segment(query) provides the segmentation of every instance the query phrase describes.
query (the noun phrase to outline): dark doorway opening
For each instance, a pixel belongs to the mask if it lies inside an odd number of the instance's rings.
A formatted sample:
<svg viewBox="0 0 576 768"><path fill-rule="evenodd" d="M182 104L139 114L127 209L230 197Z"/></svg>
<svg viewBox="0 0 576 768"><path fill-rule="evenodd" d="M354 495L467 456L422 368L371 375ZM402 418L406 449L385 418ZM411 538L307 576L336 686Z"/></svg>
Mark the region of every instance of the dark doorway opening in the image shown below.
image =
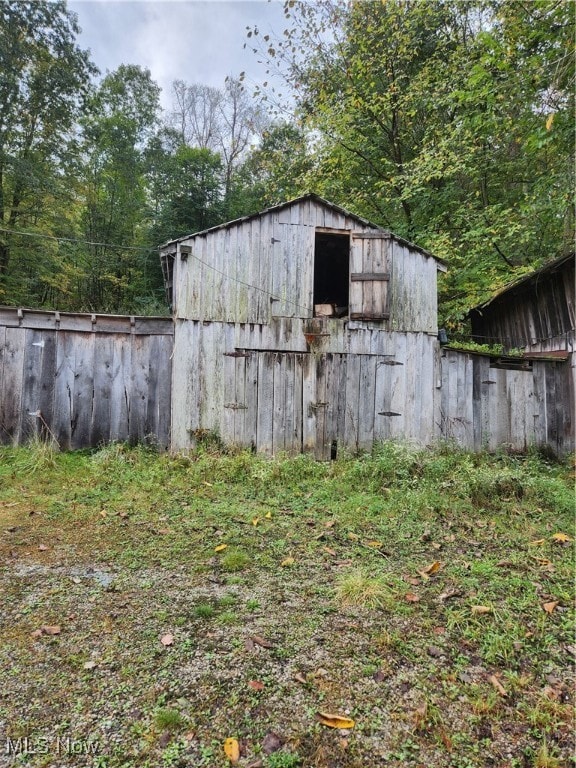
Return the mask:
<svg viewBox="0 0 576 768"><path fill-rule="evenodd" d="M314 283L313 301L316 315L342 317L348 314L349 293L350 251L350 237L346 234L336 234L317 232L315 239Z"/></svg>

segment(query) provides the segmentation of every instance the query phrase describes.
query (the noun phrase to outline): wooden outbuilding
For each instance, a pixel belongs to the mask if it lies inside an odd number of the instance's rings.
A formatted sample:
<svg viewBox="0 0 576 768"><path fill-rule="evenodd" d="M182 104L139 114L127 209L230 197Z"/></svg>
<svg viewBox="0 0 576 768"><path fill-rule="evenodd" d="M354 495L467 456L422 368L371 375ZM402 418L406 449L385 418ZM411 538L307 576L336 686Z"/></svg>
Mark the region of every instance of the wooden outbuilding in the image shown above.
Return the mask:
<svg viewBox="0 0 576 768"><path fill-rule="evenodd" d="M248 446L267 454L312 452L319 458L333 457L339 449L369 449L375 441L397 437L425 444L432 442L439 429L434 417L435 390L439 380L437 312L437 274L445 265L427 251L311 193L260 213L169 242L161 248L161 260L175 322L172 391L172 448L187 449L202 435L215 432L225 444Z"/></svg>

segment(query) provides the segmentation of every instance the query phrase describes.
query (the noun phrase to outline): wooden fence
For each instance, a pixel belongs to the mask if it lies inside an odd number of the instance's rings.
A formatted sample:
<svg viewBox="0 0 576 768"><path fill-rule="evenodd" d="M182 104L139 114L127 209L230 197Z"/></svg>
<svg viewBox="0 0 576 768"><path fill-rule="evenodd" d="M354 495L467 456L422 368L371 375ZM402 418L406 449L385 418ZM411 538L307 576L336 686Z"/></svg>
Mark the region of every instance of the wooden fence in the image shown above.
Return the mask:
<svg viewBox="0 0 576 768"><path fill-rule="evenodd" d="M437 406L441 436L471 450L506 448L520 452L531 447L544 447L561 456L574 450L574 400L572 366L574 361L572 356L567 360L515 360L508 358L506 362L487 356L445 349L441 353L441 384Z"/></svg>
<svg viewBox="0 0 576 768"><path fill-rule="evenodd" d="M389 356L330 354L317 361L308 353L284 354L286 369L279 364L279 354L263 350L257 354L225 356L226 366L220 372L224 387L222 438L227 442L252 445L265 452L312 450L318 458L329 458L334 441L350 450L369 449L374 439L411 439L428 445L445 438L469 450L506 448L521 451L533 446L547 447L560 456L574 450L574 424L573 359L504 361L485 356L436 347L436 362L425 376L408 356L405 365L392 366ZM171 416L173 319L45 312L0 307L0 443L22 444L36 435L52 434L63 449L93 448L111 441L151 442L166 450L171 444L171 426L177 431L190 422L190 402L179 402L179 412ZM200 368L191 372L205 408L214 404L216 383L202 380ZM353 385L358 391L350 391L350 402L358 403L359 410L349 414L348 391ZM271 439L255 439L249 425ZM268 368L274 372L274 379L265 379ZM250 382L259 396L250 397Z"/></svg>
<svg viewBox="0 0 576 768"><path fill-rule="evenodd" d="M137 317L44 312L0 307L0 443L21 444L38 434L52 434L63 449L94 447L111 441L152 442L166 449L170 443L171 359L173 343L172 318Z"/></svg>

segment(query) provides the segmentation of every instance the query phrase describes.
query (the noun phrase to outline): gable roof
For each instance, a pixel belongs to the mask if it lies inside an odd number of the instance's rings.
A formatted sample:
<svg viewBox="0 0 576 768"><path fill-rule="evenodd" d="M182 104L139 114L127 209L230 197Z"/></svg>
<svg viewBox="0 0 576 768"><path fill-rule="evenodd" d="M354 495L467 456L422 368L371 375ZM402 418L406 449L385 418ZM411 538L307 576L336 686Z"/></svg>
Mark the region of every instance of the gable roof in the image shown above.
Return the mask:
<svg viewBox="0 0 576 768"><path fill-rule="evenodd" d="M411 249L421 253L425 256L434 259L445 272L445 261L422 248L363 218L329 201L314 193L310 192L280 204L275 205L253 214L242 217L184 236L168 241L160 246L161 251L173 245L201 236L224 229L230 228L269 214L279 211L296 204L310 200L356 221L363 226L379 231Z"/></svg>
<svg viewBox="0 0 576 768"><path fill-rule="evenodd" d="M548 262L540 268L528 274L509 283L496 292L494 295L484 302L475 306L469 310L468 315L475 313L482 314L482 311L492 307L492 305L497 304L504 298L508 298L512 295L521 293L533 284L537 284L539 280L561 270L568 265L571 260L574 264L575 254L574 253L560 257Z"/></svg>

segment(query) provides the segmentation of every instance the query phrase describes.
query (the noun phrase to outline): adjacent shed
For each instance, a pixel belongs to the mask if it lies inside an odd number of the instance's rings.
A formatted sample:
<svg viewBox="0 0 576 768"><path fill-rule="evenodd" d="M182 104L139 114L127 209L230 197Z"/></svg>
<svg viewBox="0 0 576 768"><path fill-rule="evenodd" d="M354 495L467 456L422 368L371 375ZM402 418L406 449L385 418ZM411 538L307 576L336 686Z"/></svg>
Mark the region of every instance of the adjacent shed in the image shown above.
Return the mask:
<svg viewBox="0 0 576 768"><path fill-rule="evenodd" d="M559 351L570 354L574 353L575 331L575 258L573 254L551 261L538 270L506 286L486 302L474 308L469 312L474 340L480 343L502 344L506 352L514 347L532 353L546 353Z"/></svg>
<svg viewBox="0 0 576 768"><path fill-rule="evenodd" d="M546 445L561 454L574 450L575 396L576 389L575 320L575 256L571 254L551 261L536 271L506 286L488 301L472 309L469 314L471 322L473 339L482 344L501 345L505 351L522 350L525 354L518 366L533 372L534 380L531 391L534 404L533 411L534 427L530 436L536 444ZM526 396L519 401L530 403Z"/></svg>
<svg viewBox="0 0 576 768"><path fill-rule="evenodd" d="M165 281L175 321L172 408L172 448L185 450L207 431L217 433L225 443L246 446L267 453L312 451L318 458L328 458L342 448L369 449L374 441L396 436L427 444L440 434L434 417L436 390L440 380L437 334L437 272L446 269L441 261L423 249L311 193L251 216L167 243L160 249Z"/></svg>

